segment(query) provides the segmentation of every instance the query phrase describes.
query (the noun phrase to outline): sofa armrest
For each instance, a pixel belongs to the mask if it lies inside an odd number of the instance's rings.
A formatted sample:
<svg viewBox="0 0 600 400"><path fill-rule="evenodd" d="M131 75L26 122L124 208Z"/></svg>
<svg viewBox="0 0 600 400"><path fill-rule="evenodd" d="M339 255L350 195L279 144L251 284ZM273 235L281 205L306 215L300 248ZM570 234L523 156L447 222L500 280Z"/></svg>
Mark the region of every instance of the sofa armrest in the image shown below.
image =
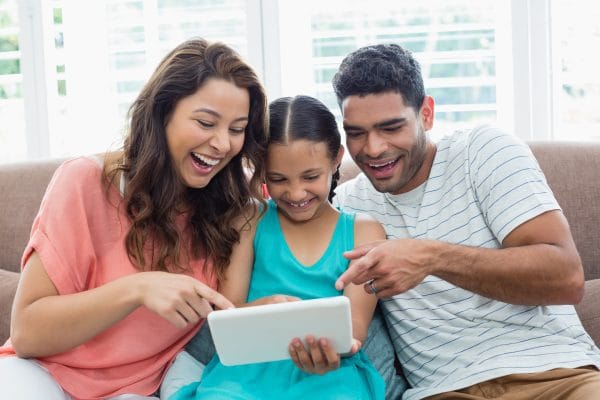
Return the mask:
<svg viewBox="0 0 600 400"><path fill-rule="evenodd" d="M585 329L597 345L600 346L600 279L586 280L585 287L585 293L581 302L575 306L575 307Z"/></svg>

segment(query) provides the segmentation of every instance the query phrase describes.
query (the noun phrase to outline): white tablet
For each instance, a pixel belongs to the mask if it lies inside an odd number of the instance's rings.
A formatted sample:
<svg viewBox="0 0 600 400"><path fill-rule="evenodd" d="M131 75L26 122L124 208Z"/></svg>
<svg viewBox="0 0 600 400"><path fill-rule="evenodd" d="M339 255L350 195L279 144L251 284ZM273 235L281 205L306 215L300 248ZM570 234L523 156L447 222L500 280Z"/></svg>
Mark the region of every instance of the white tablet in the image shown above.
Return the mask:
<svg viewBox="0 0 600 400"><path fill-rule="evenodd" d="M273 304L214 311L209 314L207 319L215 346L221 361L224 365L235 365L289 359L288 346L292 339L297 337L304 341L306 335L312 335L317 338L324 337L329 339L337 352L342 354L350 351L352 344L352 323L349 298L343 296Z"/></svg>

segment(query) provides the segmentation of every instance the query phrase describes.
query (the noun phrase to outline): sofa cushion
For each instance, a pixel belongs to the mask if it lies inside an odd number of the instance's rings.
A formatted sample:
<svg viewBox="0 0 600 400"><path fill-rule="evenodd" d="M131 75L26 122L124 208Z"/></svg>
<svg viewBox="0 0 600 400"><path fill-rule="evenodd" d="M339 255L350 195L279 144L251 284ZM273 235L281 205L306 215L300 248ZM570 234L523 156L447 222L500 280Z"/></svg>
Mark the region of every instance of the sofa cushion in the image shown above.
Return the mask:
<svg viewBox="0 0 600 400"><path fill-rule="evenodd" d="M575 307L584 327L596 344L600 346L600 279L586 281L585 288L585 292L583 300L577 305Z"/></svg>

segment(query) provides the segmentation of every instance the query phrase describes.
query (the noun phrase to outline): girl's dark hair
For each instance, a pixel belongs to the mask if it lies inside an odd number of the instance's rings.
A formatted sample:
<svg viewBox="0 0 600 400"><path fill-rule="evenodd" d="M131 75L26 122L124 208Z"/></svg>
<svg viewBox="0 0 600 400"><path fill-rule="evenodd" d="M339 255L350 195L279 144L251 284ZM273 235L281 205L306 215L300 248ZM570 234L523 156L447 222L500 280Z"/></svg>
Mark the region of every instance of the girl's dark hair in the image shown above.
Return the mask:
<svg viewBox="0 0 600 400"><path fill-rule="evenodd" d="M214 43L199 38L186 41L175 48L162 60L130 108L130 129L124 143L124 156L122 162L114 172L122 171L126 179L125 204L126 212L132 224L126 238L126 248L130 259L142 270L188 271L189 259L205 258L204 268L207 273L207 261L212 261L217 277L221 278L230 258L234 244L239 241L239 230L234 228L236 220L245 213L252 198L261 199L260 178L264 172L264 161L260 155L265 151L267 124L266 117L267 105L265 92L256 74L233 49L221 43ZM165 127L178 101L193 94L211 78L223 79L248 90L250 100L249 115L242 149L203 189L193 189L182 184L173 165L167 144ZM175 221L183 203L189 214L189 225L183 230Z"/></svg>
<svg viewBox="0 0 600 400"><path fill-rule="evenodd" d="M356 50L345 57L341 63L337 72L334 76L332 83L339 106L348 97L353 95L362 96L391 92L399 93L407 106L419 111L425 97L425 90L419 63L413 57L410 51L395 44L378 44L363 47Z"/></svg>
<svg viewBox="0 0 600 400"><path fill-rule="evenodd" d="M314 142L321 142L326 143L330 159L334 160L338 153L341 143L341 138L335 118L329 109L319 100L309 96L299 95L295 97L285 97L272 101L269 106L269 133L268 144L275 143L286 144L294 140L304 139ZM338 167L333 176L329 197L330 202L335 195L334 190L337 185L340 175Z"/></svg>

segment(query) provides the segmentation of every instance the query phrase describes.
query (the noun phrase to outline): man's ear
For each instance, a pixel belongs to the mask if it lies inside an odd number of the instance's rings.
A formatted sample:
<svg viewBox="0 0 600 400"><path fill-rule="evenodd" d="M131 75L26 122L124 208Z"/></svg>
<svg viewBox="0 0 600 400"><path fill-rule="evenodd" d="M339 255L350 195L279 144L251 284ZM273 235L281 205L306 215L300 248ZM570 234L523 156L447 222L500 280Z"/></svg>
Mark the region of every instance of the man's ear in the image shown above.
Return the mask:
<svg viewBox="0 0 600 400"><path fill-rule="evenodd" d="M425 96L421 107L419 111L419 117L421 121L423 127L425 131L429 130L433 127L434 115L434 111L435 103L433 97L429 96Z"/></svg>

